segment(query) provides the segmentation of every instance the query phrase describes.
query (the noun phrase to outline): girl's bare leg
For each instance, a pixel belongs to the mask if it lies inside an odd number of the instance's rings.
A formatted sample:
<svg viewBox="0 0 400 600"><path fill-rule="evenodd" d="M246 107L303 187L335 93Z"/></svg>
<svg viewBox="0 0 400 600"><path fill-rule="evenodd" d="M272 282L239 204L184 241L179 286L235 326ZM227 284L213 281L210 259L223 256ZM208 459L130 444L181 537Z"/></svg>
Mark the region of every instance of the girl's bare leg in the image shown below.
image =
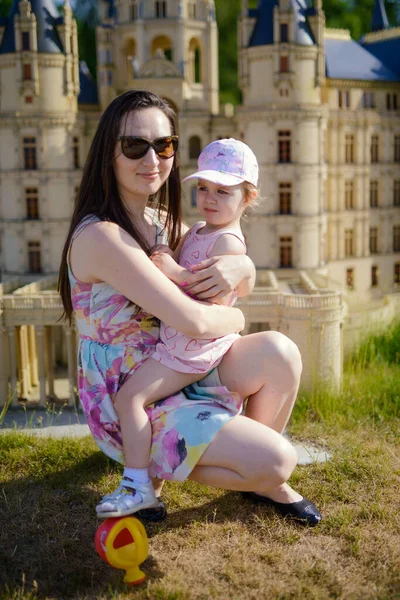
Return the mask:
<svg viewBox="0 0 400 600"><path fill-rule="evenodd" d="M295 344L288 338L280 333L271 331L246 336L237 340L225 356L219 367L220 381L230 390L238 393L244 398L249 397L245 417L236 417L221 429L204 453L198 465L192 473L192 478L205 484L232 489L257 492L278 502L289 503L301 500L302 496L290 488L286 482L297 462L297 455L291 444L280 435L289 419L296 397L299 385L302 367L300 354Z"/></svg>
<svg viewBox="0 0 400 600"><path fill-rule="evenodd" d="M151 443L151 428L145 407L163 398L170 396L190 384L200 379L205 375L183 373L174 371L149 357L140 367L124 384L119 390L116 396L115 405L120 421L124 452L125 466L140 469L148 467Z"/></svg>

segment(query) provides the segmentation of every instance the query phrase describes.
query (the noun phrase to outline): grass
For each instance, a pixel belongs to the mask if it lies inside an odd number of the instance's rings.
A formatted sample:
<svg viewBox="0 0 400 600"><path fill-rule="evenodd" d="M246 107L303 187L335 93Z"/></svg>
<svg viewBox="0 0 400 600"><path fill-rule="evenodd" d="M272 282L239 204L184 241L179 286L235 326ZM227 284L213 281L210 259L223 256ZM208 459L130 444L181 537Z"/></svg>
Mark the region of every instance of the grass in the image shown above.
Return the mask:
<svg viewBox="0 0 400 600"><path fill-rule="evenodd" d="M15 432L0 436L0 520L0 598L5 600L68 599L125 600L129 598L159 600L257 599L280 600L299 599L394 600L400 598L399 424L400 386L400 325L395 325L383 336L370 337L346 365L343 390L336 394L320 390L309 396L300 397L293 415L290 432L295 440L310 442L333 453L331 461L297 468L290 481L300 492L314 500L324 515L321 525L314 529L302 528L281 519L268 508L251 505L237 493L217 490L189 482L181 484L166 483L163 496L170 512L164 523L146 525L150 543L150 556L142 566L149 578L139 588L128 588L122 581L122 573L103 563L94 550L93 539L98 523L94 515L94 507L100 495L114 489L121 471L99 452L90 438L61 440L37 438Z"/></svg>

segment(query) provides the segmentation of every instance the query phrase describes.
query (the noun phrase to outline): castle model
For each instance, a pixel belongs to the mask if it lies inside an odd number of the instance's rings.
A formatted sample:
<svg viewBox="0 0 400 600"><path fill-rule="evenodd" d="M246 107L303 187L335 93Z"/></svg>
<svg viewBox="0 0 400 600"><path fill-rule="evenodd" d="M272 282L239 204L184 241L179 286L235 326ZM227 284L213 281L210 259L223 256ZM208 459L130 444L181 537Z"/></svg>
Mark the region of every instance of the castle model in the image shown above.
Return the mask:
<svg viewBox="0 0 400 600"><path fill-rule="evenodd" d="M305 0L260 0L255 10L243 0L238 22L238 77L243 99L240 106L219 105L218 34L214 0L100 0L97 33L97 84L79 58L77 28L68 0L59 12L51 0L14 0L8 17L0 21L0 260L3 301L0 310L7 354L11 354L11 374L0 373L0 382L22 379L21 346L34 347L37 342L33 330L15 345L9 328L26 326L12 298L51 292L39 281L56 276L82 171L82 167L102 111L115 96L131 88L148 89L166 98L179 114L181 175L192 173L201 149L215 138L235 137L244 141L254 150L259 162L262 203L243 225L249 253L257 267L257 287L251 298L243 303L248 332L277 327L308 349L310 339L301 332L305 321L320 341L316 355L330 354L323 368L339 377L342 359L340 338L345 305L350 330L360 326L360 314L391 318L399 308L400 269L400 28L389 28L383 0L375 0L371 29L360 41L352 40L347 30L327 29L321 0L314 0L313 7ZM197 220L194 189L189 182L184 188L186 203L183 212L188 223ZM48 320L38 326L50 327Z"/></svg>

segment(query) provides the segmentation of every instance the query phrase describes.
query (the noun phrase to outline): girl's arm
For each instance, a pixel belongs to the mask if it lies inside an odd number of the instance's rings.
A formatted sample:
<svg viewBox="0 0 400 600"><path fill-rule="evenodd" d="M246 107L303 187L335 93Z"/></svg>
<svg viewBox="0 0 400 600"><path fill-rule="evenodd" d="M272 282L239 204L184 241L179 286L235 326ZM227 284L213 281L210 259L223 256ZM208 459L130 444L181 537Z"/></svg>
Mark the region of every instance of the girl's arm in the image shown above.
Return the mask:
<svg viewBox="0 0 400 600"><path fill-rule="evenodd" d="M205 339L212 337L220 337L232 332L240 332L244 327L244 317L239 309L221 306L213 306L195 301L183 293L179 288L160 272L131 236L114 223L106 222L97 222L87 226L83 232L74 240L71 250L71 260L75 276L87 282L106 282L136 304L168 325L189 336Z"/></svg>

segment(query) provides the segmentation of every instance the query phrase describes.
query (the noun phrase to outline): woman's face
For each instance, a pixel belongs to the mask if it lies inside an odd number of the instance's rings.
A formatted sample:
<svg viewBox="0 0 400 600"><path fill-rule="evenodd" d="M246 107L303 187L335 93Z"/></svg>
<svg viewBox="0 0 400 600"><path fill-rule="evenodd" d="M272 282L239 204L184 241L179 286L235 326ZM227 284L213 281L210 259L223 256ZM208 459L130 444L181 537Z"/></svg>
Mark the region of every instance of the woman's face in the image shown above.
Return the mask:
<svg viewBox="0 0 400 600"><path fill-rule="evenodd" d="M120 140L116 146L114 169L120 193L124 201L146 202L149 196L156 193L166 181L172 169L174 158L165 159L158 156L151 146L147 152L141 159L129 159L124 156L121 150ZM121 121L119 136L135 136L144 138L149 141L171 135L171 123L165 114L159 108L151 107L126 114Z"/></svg>

